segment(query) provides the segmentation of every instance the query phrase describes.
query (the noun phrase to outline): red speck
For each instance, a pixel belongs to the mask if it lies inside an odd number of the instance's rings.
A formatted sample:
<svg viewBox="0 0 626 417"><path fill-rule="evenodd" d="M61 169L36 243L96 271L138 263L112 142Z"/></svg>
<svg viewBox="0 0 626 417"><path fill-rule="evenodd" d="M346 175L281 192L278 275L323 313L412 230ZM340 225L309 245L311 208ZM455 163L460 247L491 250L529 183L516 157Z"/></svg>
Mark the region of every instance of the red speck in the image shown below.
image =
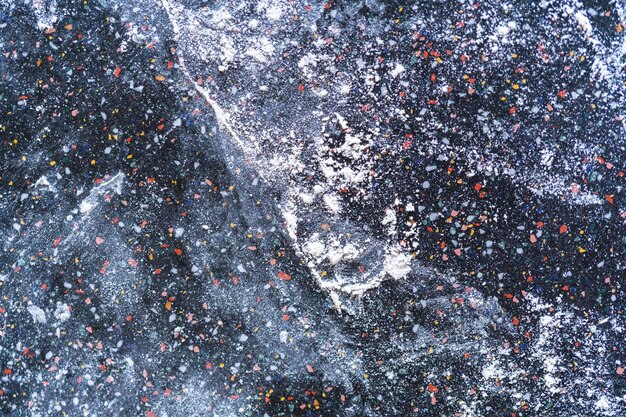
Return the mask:
<svg viewBox="0 0 626 417"><path fill-rule="evenodd" d="M180 248L175 248L174 251L175 254L179 256L181 256L183 252Z"/></svg>
<svg viewBox="0 0 626 417"><path fill-rule="evenodd" d="M301 94L304 90L304 86L303 84L299 84L298 86L298 90Z"/></svg>
<svg viewBox="0 0 626 417"><path fill-rule="evenodd" d="M292 279L292 276L284 272L280 272L277 274L279 279L283 280L288 281Z"/></svg>
<svg viewBox="0 0 626 417"><path fill-rule="evenodd" d="M561 225L559 229L559 233L562 234L566 233L568 231L568 227L564 224L562 225Z"/></svg>
<svg viewBox="0 0 626 417"><path fill-rule="evenodd" d="M118 66L117 66L113 73L116 78L118 78L121 72L121 68Z"/></svg>

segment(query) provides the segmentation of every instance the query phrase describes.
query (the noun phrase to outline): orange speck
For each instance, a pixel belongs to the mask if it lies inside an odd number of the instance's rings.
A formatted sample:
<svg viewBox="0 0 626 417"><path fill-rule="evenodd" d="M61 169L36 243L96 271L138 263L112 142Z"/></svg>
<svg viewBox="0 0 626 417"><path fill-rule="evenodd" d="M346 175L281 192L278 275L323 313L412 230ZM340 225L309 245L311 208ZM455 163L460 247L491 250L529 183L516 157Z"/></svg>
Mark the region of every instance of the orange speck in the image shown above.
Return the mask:
<svg viewBox="0 0 626 417"><path fill-rule="evenodd" d="M288 274L284 272L279 272L278 274L278 278L282 280L288 281L292 279L291 275Z"/></svg>

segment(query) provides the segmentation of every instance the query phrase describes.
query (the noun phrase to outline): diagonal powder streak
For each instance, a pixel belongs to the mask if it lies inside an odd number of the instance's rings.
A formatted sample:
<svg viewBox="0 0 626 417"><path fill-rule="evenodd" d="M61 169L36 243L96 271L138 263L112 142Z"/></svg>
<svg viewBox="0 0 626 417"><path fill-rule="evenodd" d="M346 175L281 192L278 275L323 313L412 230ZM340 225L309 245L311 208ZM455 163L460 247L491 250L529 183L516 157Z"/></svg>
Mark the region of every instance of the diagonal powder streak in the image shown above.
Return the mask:
<svg viewBox="0 0 626 417"><path fill-rule="evenodd" d="M220 126L227 131L239 146L246 156L250 156L249 148L235 131L229 121L226 113L218 103L209 96L209 91L198 84L191 76L185 62L183 55L177 51L180 66L185 76L194 86L195 90L199 92L202 95L213 110ZM162 4L172 25L176 40L179 41L180 28L173 12L173 7L168 0L162 0ZM251 142L254 147L254 143L251 140Z"/></svg>

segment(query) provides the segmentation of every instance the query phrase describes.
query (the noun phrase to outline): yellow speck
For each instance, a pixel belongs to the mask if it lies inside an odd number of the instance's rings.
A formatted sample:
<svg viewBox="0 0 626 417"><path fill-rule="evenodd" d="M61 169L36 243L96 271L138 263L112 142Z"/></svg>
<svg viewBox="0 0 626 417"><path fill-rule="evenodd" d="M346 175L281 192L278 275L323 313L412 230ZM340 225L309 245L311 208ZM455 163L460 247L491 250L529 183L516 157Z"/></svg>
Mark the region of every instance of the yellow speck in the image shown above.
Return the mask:
<svg viewBox="0 0 626 417"><path fill-rule="evenodd" d="M57 165L56 164L56 161L50 161L50 165L53 166Z"/></svg>
<svg viewBox="0 0 626 417"><path fill-rule="evenodd" d="M96 163L96 161L95 160L91 160L90 163L91 165L95 165Z"/></svg>

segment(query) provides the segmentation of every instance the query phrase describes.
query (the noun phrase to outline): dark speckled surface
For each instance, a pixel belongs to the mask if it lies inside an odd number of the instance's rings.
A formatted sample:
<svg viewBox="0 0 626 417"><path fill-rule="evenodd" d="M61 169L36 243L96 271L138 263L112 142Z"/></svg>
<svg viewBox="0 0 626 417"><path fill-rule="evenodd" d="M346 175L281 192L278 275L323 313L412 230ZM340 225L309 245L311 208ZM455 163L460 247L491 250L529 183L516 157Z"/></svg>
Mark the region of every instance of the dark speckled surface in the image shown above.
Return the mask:
<svg viewBox="0 0 626 417"><path fill-rule="evenodd" d="M626 5L621 1L326 1L95 1L6 1L0 7L0 414L20 416L332 416L561 417L626 415L623 282L625 278L624 117L626 83Z"/></svg>

